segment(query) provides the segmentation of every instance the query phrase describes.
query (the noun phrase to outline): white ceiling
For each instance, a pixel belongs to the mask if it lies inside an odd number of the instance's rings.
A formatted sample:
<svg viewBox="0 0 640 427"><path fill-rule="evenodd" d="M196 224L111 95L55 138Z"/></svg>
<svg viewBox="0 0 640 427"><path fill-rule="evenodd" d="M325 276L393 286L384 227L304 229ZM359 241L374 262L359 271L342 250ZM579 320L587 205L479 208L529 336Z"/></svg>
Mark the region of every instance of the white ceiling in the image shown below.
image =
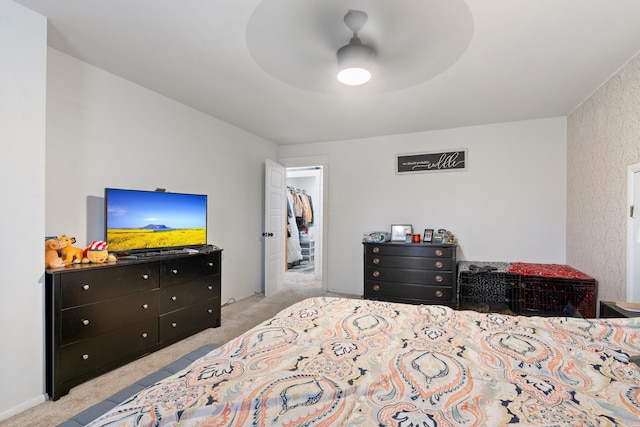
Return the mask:
<svg viewBox="0 0 640 427"><path fill-rule="evenodd" d="M279 144L289 144L339 140L567 115L640 50L640 0L203 0L14 0L49 18L49 46ZM351 34L342 20L348 9L364 10L370 17L359 35L363 42L371 45L377 50L377 65L371 82L362 87L344 87L335 81L337 49L348 42Z"/></svg>

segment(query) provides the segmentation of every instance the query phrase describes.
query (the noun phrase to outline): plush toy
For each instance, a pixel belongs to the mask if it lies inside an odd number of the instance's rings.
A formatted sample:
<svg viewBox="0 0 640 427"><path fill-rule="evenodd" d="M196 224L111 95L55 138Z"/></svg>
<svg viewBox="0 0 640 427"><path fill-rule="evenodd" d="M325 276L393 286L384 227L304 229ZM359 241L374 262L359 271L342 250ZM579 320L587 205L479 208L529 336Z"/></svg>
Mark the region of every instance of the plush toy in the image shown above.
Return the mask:
<svg viewBox="0 0 640 427"><path fill-rule="evenodd" d="M93 241L90 246L84 249L82 263L94 263L115 262L117 257L108 253L107 246L106 242L102 241Z"/></svg>
<svg viewBox="0 0 640 427"><path fill-rule="evenodd" d="M74 247L71 245L77 242L75 237L68 237L63 234L58 239L62 245L61 256L66 266L67 265L73 263L81 263L84 256L82 248Z"/></svg>
<svg viewBox="0 0 640 427"><path fill-rule="evenodd" d="M58 250L62 249L62 245L57 238L53 239L47 239L45 242L45 268L51 269L53 268L64 267L65 265L62 259L59 255Z"/></svg>

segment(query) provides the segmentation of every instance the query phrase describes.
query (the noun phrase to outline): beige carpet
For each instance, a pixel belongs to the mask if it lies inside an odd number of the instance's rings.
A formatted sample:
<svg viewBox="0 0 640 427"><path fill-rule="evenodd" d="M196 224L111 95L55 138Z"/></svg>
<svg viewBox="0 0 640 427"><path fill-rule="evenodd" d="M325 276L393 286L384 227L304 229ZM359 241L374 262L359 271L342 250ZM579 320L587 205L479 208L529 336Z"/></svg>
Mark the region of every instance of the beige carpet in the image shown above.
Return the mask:
<svg viewBox="0 0 640 427"><path fill-rule="evenodd" d="M99 402L140 379L203 345L213 343L224 343L274 315L291 304L309 297L323 295L338 295L322 292L320 281L315 278L313 274L294 272L287 272L282 290L269 297L258 294L222 307L221 327L208 329L179 342L71 389L70 393L56 401L47 401L4 421L0 421L0 426L7 427L41 426L45 427L54 426L65 421L74 415Z"/></svg>

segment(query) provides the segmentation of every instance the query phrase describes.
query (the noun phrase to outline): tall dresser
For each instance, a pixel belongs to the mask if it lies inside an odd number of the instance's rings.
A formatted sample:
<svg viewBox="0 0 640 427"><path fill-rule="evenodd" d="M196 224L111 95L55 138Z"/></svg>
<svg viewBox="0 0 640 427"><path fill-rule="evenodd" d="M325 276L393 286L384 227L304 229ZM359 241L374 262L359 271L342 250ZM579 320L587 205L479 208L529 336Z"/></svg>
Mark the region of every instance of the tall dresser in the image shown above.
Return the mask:
<svg viewBox="0 0 640 427"><path fill-rule="evenodd" d="M457 245L422 243L386 242L384 243L364 243L364 298L369 299L416 304L438 304L457 308L456 254L457 250Z"/></svg>
<svg viewBox="0 0 640 427"><path fill-rule="evenodd" d="M46 271L46 388L50 398L56 400L76 385L207 328L220 326L221 312L221 250L213 250L208 253L164 256L132 261L126 260L102 264L80 264Z"/></svg>

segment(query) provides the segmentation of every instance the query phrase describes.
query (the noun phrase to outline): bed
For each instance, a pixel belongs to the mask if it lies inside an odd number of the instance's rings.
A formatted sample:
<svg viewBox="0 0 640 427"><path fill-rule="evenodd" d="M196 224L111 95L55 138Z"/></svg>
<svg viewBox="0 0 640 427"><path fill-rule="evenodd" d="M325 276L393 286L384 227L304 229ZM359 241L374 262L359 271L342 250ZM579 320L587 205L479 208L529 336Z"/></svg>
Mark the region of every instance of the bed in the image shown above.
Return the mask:
<svg viewBox="0 0 640 427"><path fill-rule="evenodd" d="M245 426L268 425L307 426L317 425L382 426L502 426L512 424L555 426L640 426L640 369L629 357L640 354L640 319L597 319L528 317L454 310L444 306L409 305L377 301L321 297L298 302L266 321L197 360L187 368L147 388L90 423L89 426Z"/></svg>

